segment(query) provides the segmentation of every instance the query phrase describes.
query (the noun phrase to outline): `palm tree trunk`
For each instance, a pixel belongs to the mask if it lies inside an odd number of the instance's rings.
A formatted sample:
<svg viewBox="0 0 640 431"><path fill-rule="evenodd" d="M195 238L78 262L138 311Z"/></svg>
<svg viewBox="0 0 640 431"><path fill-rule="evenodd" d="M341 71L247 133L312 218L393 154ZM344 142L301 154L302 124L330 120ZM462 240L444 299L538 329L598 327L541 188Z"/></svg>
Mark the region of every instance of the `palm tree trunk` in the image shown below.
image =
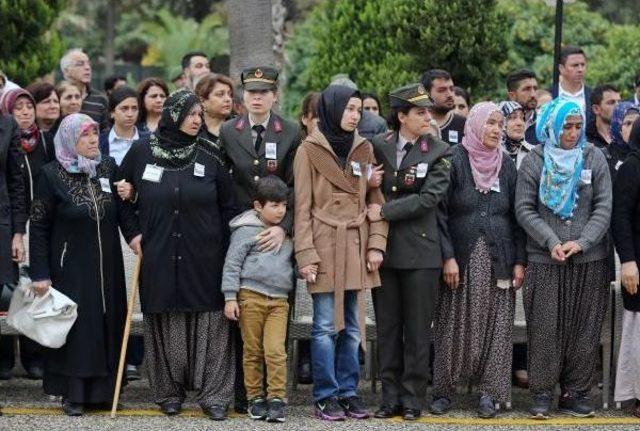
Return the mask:
<svg viewBox="0 0 640 431"><path fill-rule="evenodd" d="M229 28L230 63L230 75L233 80L239 80L242 69L253 65L275 65L275 59L273 47L274 43L271 2L266 0L227 0Z"/></svg>
<svg viewBox="0 0 640 431"><path fill-rule="evenodd" d="M116 10L117 4L116 0L107 0L107 14L105 48L105 76L111 76L114 72L114 46L115 30Z"/></svg>

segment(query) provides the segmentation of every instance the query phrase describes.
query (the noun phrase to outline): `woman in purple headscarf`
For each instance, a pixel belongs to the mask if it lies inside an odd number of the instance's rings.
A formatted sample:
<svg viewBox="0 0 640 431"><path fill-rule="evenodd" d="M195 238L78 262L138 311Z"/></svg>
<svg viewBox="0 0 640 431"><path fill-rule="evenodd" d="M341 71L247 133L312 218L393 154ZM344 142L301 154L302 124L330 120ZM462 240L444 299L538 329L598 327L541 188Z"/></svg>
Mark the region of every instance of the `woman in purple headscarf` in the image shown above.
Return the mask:
<svg viewBox="0 0 640 431"><path fill-rule="evenodd" d="M496 403L509 401L510 395L512 348L512 329L514 314L514 293L521 285L524 274L524 234L517 225L514 212L514 202L516 179L516 165L501 149L504 118L498 106L490 102L482 102L473 107L467 119L462 143L452 149L451 181L447 197L442 201L439 224L442 250L444 283L441 287L434 323L435 349L433 400L430 409L433 414L443 414L451 408L456 386L468 380L476 381L480 394L478 417L487 418L496 416Z"/></svg>
<svg viewBox="0 0 640 431"><path fill-rule="evenodd" d="M111 157L101 157L98 147L98 124L85 114L70 114L62 120L54 139L56 159L42 167L35 191L31 210L30 233L30 273L36 294L44 295L51 285L78 303L78 317L68 335L66 344L58 349L46 349L43 386L46 394L63 397L63 407L67 415L76 416L83 414L85 408L98 407L111 402L115 384L118 355L122 339L126 309L124 272L118 227L120 204L112 186L116 180L116 163Z"/></svg>
<svg viewBox="0 0 640 431"><path fill-rule="evenodd" d="M609 166L612 182L615 182L618 170L632 150L628 144L632 127L635 121L640 115L640 106L627 101L623 101L618 103L614 109L612 116L610 128L610 133L612 140L611 144L606 147L602 148Z"/></svg>

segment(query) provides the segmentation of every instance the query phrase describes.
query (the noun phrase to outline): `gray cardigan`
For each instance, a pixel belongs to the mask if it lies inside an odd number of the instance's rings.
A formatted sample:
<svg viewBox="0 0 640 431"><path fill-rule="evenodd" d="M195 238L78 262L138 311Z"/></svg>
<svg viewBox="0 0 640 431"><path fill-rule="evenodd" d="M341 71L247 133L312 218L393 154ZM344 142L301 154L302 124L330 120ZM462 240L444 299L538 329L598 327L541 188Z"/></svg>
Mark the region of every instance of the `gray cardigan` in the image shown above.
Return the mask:
<svg viewBox="0 0 640 431"><path fill-rule="evenodd" d="M528 234L527 247L528 260L532 262L551 264L561 264L551 258L550 252L555 245L572 240L577 242L582 248L582 252L570 258L573 263L583 263L608 258L609 242L605 237L608 232L612 208L611 178L606 160L602 152L591 144L587 144L583 152L584 158L583 170L591 170L591 184L579 181L577 206L571 219L565 220L556 215L539 200L539 188L543 164L543 146L537 146L523 161L518 173L516 197L516 215L520 224Z"/></svg>
<svg viewBox="0 0 640 431"><path fill-rule="evenodd" d="M476 190L472 174L467 150L461 145L457 145L452 148L451 180L446 197L440 203L438 221L443 260L455 258L460 268L460 274L464 273L469 257L479 237L484 235L490 250L494 273L497 279L511 279L513 264L525 264L525 234L517 224L514 211L515 190L517 175L515 163L506 155L503 156L499 176L500 192L493 191L482 193Z"/></svg>
<svg viewBox="0 0 640 431"><path fill-rule="evenodd" d="M293 244L291 238L287 236L278 252L271 251L265 252L258 250L256 236L266 228L259 218L254 210L247 210L233 219L230 223L232 234L224 265L221 289L226 301L237 299L237 294L240 288L251 290L270 297L287 298L289 293L293 288Z"/></svg>

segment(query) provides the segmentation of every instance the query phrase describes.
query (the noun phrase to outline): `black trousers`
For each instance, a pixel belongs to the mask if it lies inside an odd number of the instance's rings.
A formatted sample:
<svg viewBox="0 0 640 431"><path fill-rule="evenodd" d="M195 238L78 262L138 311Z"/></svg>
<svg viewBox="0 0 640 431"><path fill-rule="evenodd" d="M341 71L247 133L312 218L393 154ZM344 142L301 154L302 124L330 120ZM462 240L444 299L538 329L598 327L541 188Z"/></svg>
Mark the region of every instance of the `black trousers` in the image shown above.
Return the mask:
<svg viewBox="0 0 640 431"><path fill-rule="evenodd" d="M380 271L382 286L373 290L377 329L378 357L382 387L382 403L394 406L399 405L404 408L421 409L426 392L429 367L432 316L436 306L440 269L398 269L384 268Z"/></svg>

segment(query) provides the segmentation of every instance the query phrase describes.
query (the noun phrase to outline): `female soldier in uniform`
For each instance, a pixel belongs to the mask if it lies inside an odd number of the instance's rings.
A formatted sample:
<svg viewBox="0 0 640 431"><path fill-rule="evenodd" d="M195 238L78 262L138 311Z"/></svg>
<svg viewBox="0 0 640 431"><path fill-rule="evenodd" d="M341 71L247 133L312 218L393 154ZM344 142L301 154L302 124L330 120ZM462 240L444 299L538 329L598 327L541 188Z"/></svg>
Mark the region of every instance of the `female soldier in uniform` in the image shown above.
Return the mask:
<svg viewBox="0 0 640 431"><path fill-rule="evenodd" d="M255 186L260 178L269 175L276 175L289 185L290 206L292 209L293 183L293 160L299 141L299 129L298 125L277 115L272 109L277 99L277 87L278 71L270 67L251 67L243 70L241 77L244 104L246 109L246 114L225 122L220 129L220 143L231 170L239 209L243 211L253 207L253 197ZM285 231L291 232L293 221L293 211L288 211L280 226L276 226L263 230L259 243L265 251L279 248L285 237ZM238 362L236 384L236 402L235 409L238 413L246 411L246 402L244 392L243 377L241 372L242 351L238 348L236 358ZM239 331L236 331L237 346L242 347Z"/></svg>
<svg viewBox="0 0 640 431"><path fill-rule="evenodd" d="M431 319L437 297L439 278L442 264L436 216L438 204L446 193L449 183L450 145L428 134L431 117L428 110L432 103L421 84L412 84L393 91L390 95L390 126L393 131L375 136L373 142L376 160L384 166L382 189L386 203L381 206L372 206L369 219L374 222L382 217L390 223L386 259L380 272L382 287L374 289L382 387L382 406L374 415L379 418L389 418L401 413L406 420L415 420L420 416L421 405L426 393L429 360Z"/></svg>

